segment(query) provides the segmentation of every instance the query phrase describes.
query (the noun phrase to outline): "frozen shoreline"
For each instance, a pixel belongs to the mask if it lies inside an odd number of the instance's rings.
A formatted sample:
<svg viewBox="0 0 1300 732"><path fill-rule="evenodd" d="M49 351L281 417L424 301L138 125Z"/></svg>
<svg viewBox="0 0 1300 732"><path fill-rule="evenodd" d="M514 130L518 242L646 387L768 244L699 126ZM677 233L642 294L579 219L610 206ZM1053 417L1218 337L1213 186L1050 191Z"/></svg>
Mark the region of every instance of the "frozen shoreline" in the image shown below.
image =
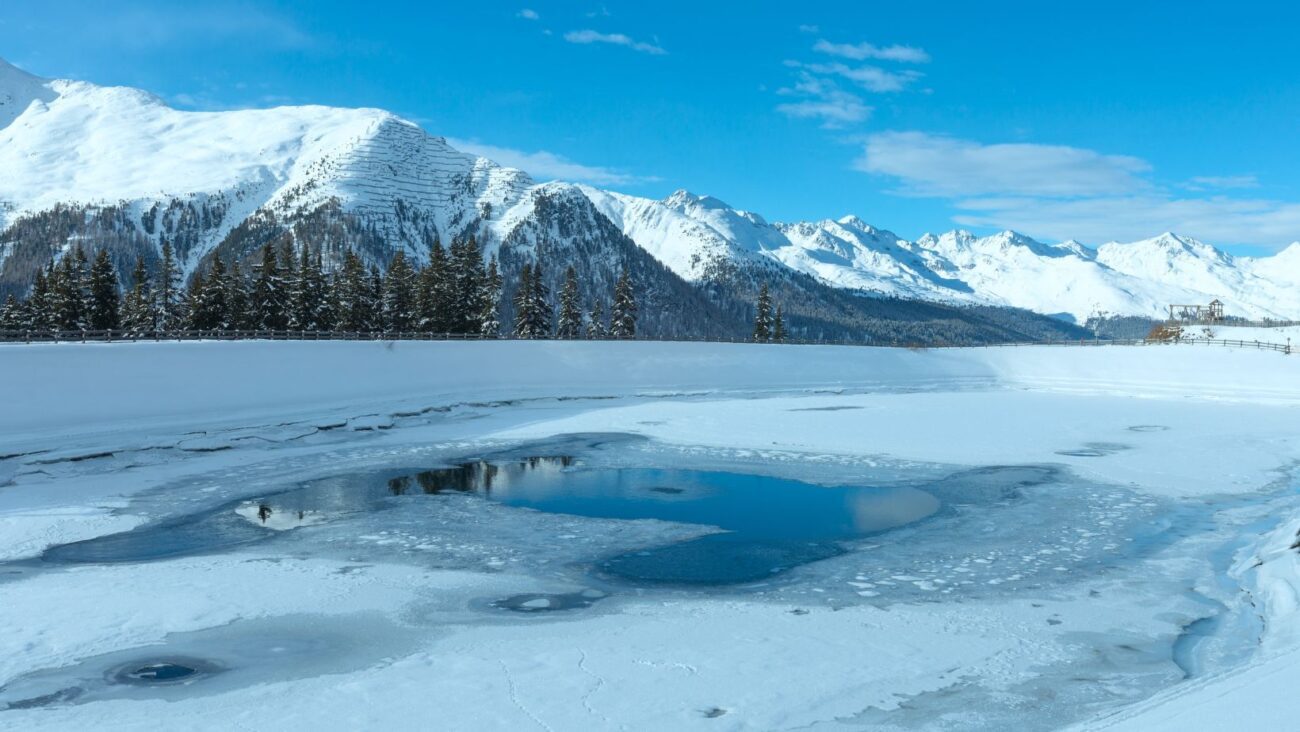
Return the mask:
<svg viewBox="0 0 1300 732"><path fill-rule="evenodd" d="M390 462L432 444L471 450L487 441L512 443L568 433L619 432L647 435L664 455L798 471L846 456L884 466L1056 463L1100 484L1129 486L1164 501L1239 496L1248 502L1300 453L1289 431L1300 403L1295 361L1277 354L1232 350L1022 348L944 351L690 344L339 344L200 344L37 345L0 353L1 394L19 407L0 416L0 453L51 450L0 461L1 557L29 556L42 546L123 530L143 520L131 498L159 485L237 477L253 485L371 453ZM858 716L869 706L892 710L905 699L960 727L963 719L925 695L947 689L962 700L984 688L1025 689L1047 669L1123 627L1129 644L1169 643L1197 611L1194 603L1174 602L1165 618L1139 616L1128 569L1034 598L853 607L798 615L778 603L692 598L608 601L598 613L538 623L485 624L446 597L556 589L509 569L488 575L373 562L338 575L350 563L323 559L267 565L269 551L47 573L0 584L17 601L2 609L0 683L23 673L245 619L307 611L338 616L437 605L436 641L407 655L318 678L258 678L252 685L175 701L107 701L46 710L0 712L27 726L111 726L180 715L214 727L237 721L266 729L309 718L333 727L384 724L404 729L420 716L397 702L413 688L410 678L452 664L465 682L451 681L463 703L439 711L447 726L786 728L840 719L892 723ZM1241 553L1234 574L1270 606L1267 618L1286 618L1297 554L1278 544L1287 524L1259 547ZM97 605L93 618L50 606L54 598L113 597L115 587L150 587L156 607L121 598ZM1211 698L1214 680L1172 685L1169 704L1147 702L1131 713L1170 715L1193 694ZM1208 577L1196 557L1159 556L1144 565L1167 573L1152 593L1181 577ZM1295 656L1296 641L1266 625L1270 660L1244 668L1247 675ZM1151 661L1148 686L1179 672L1172 662ZM1215 532L1248 525L1258 508L1245 505ZM303 706L343 679L351 692ZM395 708L356 708L377 694ZM802 673L771 672L799 657ZM762 641L733 645L736 632ZM1096 723L1130 718L1123 710ZM269 704L281 695L304 703ZM196 575L209 583L196 598ZM889 662L862 665L862 654ZM1124 445L1111 453L1091 443Z"/></svg>

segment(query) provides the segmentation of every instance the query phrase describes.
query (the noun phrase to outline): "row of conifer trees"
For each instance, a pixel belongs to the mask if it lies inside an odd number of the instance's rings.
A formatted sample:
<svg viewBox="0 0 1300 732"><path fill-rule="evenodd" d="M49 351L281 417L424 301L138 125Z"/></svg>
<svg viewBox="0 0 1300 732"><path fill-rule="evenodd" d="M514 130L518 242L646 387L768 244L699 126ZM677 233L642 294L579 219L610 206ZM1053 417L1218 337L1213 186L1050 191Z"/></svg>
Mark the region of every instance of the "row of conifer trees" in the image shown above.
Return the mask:
<svg viewBox="0 0 1300 732"><path fill-rule="evenodd" d="M319 251L290 244L263 246L259 262L247 272L216 257L184 287L180 267L170 246L164 242L161 259L153 273L139 257L125 292L121 291L118 275L107 251L102 248L91 263L81 245L38 273L28 298L20 300L11 294L0 308L0 331L51 332L60 331L119 330L138 335L189 330L208 331L262 330L281 331L460 334L495 337L503 333L500 319L503 279L495 255L487 263L472 237L445 248L435 240L427 266L415 265L399 250L383 274L373 263L368 268L352 250L345 251L338 269L327 271ZM513 300L514 320L507 332L521 338L633 337L636 333L637 303L627 270L618 279L608 321L600 298L585 313L575 268L567 268L556 311L540 260L523 266Z"/></svg>

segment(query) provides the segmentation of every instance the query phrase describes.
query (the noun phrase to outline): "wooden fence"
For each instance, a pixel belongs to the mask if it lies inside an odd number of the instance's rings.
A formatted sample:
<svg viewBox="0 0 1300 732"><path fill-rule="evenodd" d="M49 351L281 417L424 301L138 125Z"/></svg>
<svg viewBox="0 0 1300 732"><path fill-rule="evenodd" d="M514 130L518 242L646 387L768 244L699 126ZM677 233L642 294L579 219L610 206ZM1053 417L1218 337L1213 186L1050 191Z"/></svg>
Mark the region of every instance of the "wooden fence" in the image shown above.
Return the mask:
<svg viewBox="0 0 1300 732"><path fill-rule="evenodd" d="M342 332L250 330L193 330L143 333L117 330L55 331L10 331L0 331L0 344L166 341L276 340L281 341L378 341L563 340L558 338L534 339L492 335L410 332ZM1286 343L1216 339L1199 340L1185 339L1171 340L1149 339L1074 339L972 344L918 344L902 342L855 342L788 339L776 345L830 345L876 347L902 347L919 349L977 347L1071 346L1081 347L1195 345L1233 347L1275 351L1285 354L1293 353L1289 338ZM751 338L694 338L648 337L622 338L610 336L599 340L624 340L676 342L759 343Z"/></svg>

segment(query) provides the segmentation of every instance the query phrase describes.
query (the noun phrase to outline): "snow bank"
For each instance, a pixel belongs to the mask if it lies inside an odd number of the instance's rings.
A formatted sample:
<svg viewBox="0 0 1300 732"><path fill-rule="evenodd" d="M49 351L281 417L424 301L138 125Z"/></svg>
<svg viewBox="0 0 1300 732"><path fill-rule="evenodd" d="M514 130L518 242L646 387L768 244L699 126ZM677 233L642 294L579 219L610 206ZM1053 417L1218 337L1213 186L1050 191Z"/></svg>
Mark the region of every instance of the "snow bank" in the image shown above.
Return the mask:
<svg viewBox="0 0 1300 732"><path fill-rule="evenodd" d="M122 429L125 423L157 429L224 426L318 416L349 409L378 411L480 400L698 392L732 393L852 389L873 390L989 386L1099 392L1137 396L1198 397L1260 401L1300 401L1299 361L1273 352L1180 346L1138 347L1034 347L918 350L856 347L634 342L243 342L216 342L12 345L0 350L0 444Z"/></svg>

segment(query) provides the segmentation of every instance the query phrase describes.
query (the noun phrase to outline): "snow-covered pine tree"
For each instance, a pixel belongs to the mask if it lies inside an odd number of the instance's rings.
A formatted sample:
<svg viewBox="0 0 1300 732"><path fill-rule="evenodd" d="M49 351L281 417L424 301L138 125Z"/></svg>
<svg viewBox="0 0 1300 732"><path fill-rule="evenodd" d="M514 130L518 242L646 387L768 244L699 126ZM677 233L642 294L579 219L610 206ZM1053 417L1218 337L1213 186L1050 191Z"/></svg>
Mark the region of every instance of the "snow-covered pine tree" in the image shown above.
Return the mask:
<svg viewBox="0 0 1300 732"><path fill-rule="evenodd" d="M220 256L214 256L206 277L196 274L194 280L196 293L192 300L189 322L191 328L199 330L220 330L225 328L230 318L227 284L227 272L224 262Z"/></svg>
<svg viewBox="0 0 1300 732"><path fill-rule="evenodd" d="M449 264L451 273L450 284L450 333L479 333L481 329L479 298L483 275L483 258L476 239L472 236L453 245Z"/></svg>
<svg viewBox="0 0 1300 732"><path fill-rule="evenodd" d="M206 282L202 274L196 272L191 278L186 290L185 311L183 326L185 330L195 330L201 327L197 321L203 317L202 306L203 292Z"/></svg>
<svg viewBox="0 0 1300 732"><path fill-rule="evenodd" d="M93 298L91 289L90 266L86 249L79 243L73 250L74 268L77 279L77 286L74 292L80 301L78 308L80 316L80 328L85 329L90 328L90 320L93 303Z"/></svg>
<svg viewBox="0 0 1300 732"><path fill-rule="evenodd" d="M255 329L264 330L285 330L287 323L287 294L274 247L270 242L263 247L261 262L257 267L250 297L250 326Z"/></svg>
<svg viewBox="0 0 1300 732"><path fill-rule="evenodd" d="M503 280L499 270L497 258L494 254L489 261L480 284L479 299L479 313L480 335L494 337L500 336L500 302L503 284Z"/></svg>
<svg viewBox="0 0 1300 732"><path fill-rule="evenodd" d="M180 268L176 261L170 242L164 238L162 245L161 258L153 290L154 295L153 308L153 330L163 332L173 330L179 323L182 312L182 299L184 294L182 289Z"/></svg>
<svg viewBox="0 0 1300 732"><path fill-rule="evenodd" d="M366 313L366 330L373 332L383 331L385 326L383 318L383 280L378 266L372 263L369 270L369 283L367 288L364 312Z"/></svg>
<svg viewBox="0 0 1300 732"><path fill-rule="evenodd" d="M429 263L418 272L417 284L416 305L418 313L416 327L423 332L436 333L446 332L448 323L446 310L447 298L448 259L446 251L436 237L430 247Z"/></svg>
<svg viewBox="0 0 1300 732"><path fill-rule="evenodd" d="M415 297L416 293L416 274L407 261L404 252L399 249L390 264L383 285L382 308L386 332L403 332L415 330L417 317Z"/></svg>
<svg viewBox="0 0 1300 732"><path fill-rule="evenodd" d="M514 313L514 324L512 331L514 336L524 338L533 337L531 326L533 320L532 309L532 263L525 263L520 271L519 280L513 299Z"/></svg>
<svg viewBox="0 0 1300 732"><path fill-rule="evenodd" d="M317 248L314 257L311 261L307 285L311 307L310 318L311 328L320 331L330 331L334 329L335 323L335 306L331 298L332 290L328 276L325 272L321 250Z"/></svg>
<svg viewBox="0 0 1300 732"><path fill-rule="evenodd" d="M583 333L579 286L575 268L571 264L566 270L560 297L560 311L556 331L556 337L563 339L577 339L582 337Z"/></svg>
<svg viewBox="0 0 1300 732"><path fill-rule="evenodd" d="M754 323L753 339L757 342L769 342L772 337L772 317L771 302L767 283L763 282L760 287L756 307L756 313Z"/></svg>
<svg viewBox="0 0 1300 732"><path fill-rule="evenodd" d="M554 313L550 298L550 290L546 283L546 279L543 273L539 251L538 258L533 267L531 287L531 308L530 327L534 338L546 338L551 336Z"/></svg>
<svg viewBox="0 0 1300 732"><path fill-rule="evenodd" d="M288 293L287 324L289 330L294 331L312 330L311 312L314 308L310 301L312 296L308 282L311 263L309 248L304 244L299 250L296 266L291 270L286 270L285 274ZM292 254L290 249L288 259L293 260Z"/></svg>
<svg viewBox="0 0 1300 732"><path fill-rule="evenodd" d="M52 262L45 270L38 270L27 303L29 329L39 331L49 331L55 329L57 325L53 310L52 296L50 290L50 282L54 270Z"/></svg>
<svg viewBox="0 0 1300 732"><path fill-rule="evenodd" d="M367 330L370 319L367 311L369 286L363 264L355 252L350 249L344 252L342 265L334 280L335 301L337 309L336 318L338 328L346 332L362 332Z"/></svg>
<svg viewBox="0 0 1300 732"><path fill-rule="evenodd" d="M221 284L225 293L226 311L226 317L217 327L222 330L241 330L249 326L249 289L247 280L236 260L229 267Z"/></svg>
<svg viewBox="0 0 1300 732"><path fill-rule="evenodd" d="M138 336L152 331L154 325L153 312L153 296L148 273L143 257L138 256L132 275L132 285L124 300L122 315L122 326L128 333Z"/></svg>
<svg viewBox="0 0 1300 732"><path fill-rule="evenodd" d="M24 325L25 318L22 311L23 305L19 303L14 295L11 292L6 298L3 306L0 306L0 331L16 331L25 330Z"/></svg>
<svg viewBox="0 0 1300 732"><path fill-rule="evenodd" d="M629 272L624 267L615 286L614 302L611 315L610 334L617 338L634 338L636 334L636 321L638 309Z"/></svg>
<svg viewBox="0 0 1300 732"><path fill-rule="evenodd" d="M597 298L588 316L587 329L586 337L590 339L604 339L608 335L606 327L603 302Z"/></svg>
<svg viewBox="0 0 1300 732"><path fill-rule="evenodd" d="M90 328L97 330L116 330L120 325L120 300L118 276L109 257L107 249L101 248L98 253L91 269L90 280L91 306L89 316Z"/></svg>
<svg viewBox="0 0 1300 732"><path fill-rule="evenodd" d="M86 328L86 316L85 299L83 295L85 275L84 270L77 264L84 256L77 258L75 250L60 259L52 270L49 279L50 300L55 329L65 331L76 331Z"/></svg>
<svg viewBox="0 0 1300 732"><path fill-rule="evenodd" d="M785 324L782 306L777 305L774 318L772 341L779 343L785 342L788 337Z"/></svg>

